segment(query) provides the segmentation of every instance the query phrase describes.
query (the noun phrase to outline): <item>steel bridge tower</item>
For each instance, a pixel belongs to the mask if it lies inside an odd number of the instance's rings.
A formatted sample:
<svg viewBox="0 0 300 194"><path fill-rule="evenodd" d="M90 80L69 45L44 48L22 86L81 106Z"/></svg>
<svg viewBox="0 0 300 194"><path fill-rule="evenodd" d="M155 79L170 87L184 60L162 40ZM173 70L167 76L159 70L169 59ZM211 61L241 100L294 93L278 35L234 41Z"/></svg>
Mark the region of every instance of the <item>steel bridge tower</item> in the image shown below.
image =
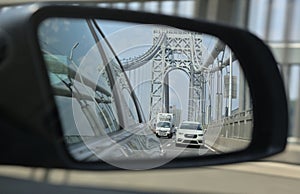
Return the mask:
<svg viewBox="0 0 300 194"><path fill-rule="evenodd" d="M165 38L161 44L159 52L157 52L153 59L152 66L152 77L150 103L150 121L154 121L158 113L163 112L169 112L169 80L168 73L173 70L178 69L183 71L188 74L190 80L189 89L188 114L188 120L193 121L199 121L203 123L205 122L205 87L204 76L200 69L203 64L202 57L202 34L185 31L181 31L178 29L166 28L161 28L153 30L153 45L156 45L164 33Z"/></svg>

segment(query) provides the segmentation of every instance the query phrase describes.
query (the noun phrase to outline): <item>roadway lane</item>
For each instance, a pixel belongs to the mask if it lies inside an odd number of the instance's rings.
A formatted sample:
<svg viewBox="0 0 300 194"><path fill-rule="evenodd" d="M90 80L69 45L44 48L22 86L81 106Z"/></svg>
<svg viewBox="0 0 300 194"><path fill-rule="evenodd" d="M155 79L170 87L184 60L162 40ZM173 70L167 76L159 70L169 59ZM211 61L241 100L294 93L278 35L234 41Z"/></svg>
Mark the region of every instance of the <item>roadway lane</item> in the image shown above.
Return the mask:
<svg viewBox="0 0 300 194"><path fill-rule="evenodd" d="M166 152L166 156L169 157L173 157L177 156L182 157L192 156L207 155L216 154L218 153L207 145L203 146L205 147L191 146L181 146L179 147L175 145L175 135L172 135L174 136L170 139L161 137L160 139L162 146L163 150Z"/></svg>

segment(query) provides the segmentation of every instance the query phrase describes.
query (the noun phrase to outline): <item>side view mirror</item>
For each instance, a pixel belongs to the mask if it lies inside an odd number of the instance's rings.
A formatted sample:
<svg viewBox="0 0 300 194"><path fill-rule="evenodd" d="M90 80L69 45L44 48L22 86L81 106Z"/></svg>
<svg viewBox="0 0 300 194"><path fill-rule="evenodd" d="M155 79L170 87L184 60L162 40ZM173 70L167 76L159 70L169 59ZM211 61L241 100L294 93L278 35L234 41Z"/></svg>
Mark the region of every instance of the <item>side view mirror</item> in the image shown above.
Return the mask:
<svg viewBox="0 0 300 194"><path fill-rule="evenodd" d="M244 30L200 21L161 15L94 7L37 3L18 6L23 11L6 10L5 14L14 20L7 21L5 17L0 16L0 39L5 41L5 56L0 59L0 88L2 92L0 99L0 105L3 121L9 130L3 130L0 163L4 164L98 170L105 169L138 169L190 167L248 161L272 155L282 151L286 143L288 118L286 97L282 79L275 60L267 46L257 37ZM4 150L8 148L23 153L21 158ZM198 126L204 126L205 139L200 130ZM176 138L172 131L175 126Z"/></svg>

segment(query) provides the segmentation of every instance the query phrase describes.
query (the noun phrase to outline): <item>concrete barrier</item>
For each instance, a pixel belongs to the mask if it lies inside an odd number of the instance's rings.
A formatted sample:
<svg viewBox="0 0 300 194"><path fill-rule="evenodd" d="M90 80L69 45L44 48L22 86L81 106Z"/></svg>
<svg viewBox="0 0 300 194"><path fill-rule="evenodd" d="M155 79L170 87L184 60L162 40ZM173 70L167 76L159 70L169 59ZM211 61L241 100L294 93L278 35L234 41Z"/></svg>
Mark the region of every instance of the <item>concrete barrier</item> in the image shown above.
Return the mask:
<svg viewBox="0 0 300 194"><path fill-rule="evenodd" d="M250 142L249 140L238 139L234 138L218 137L214 142L212 141L206 140L206 144L213 148L215 150L222 153L227 153L236 151L241 150L247 148Z"/></svg>
<svg viewBox="0 0 300 194"><path fill-rule="evenodd" d="M241 112L233 115L229 117L224 118L221 120L212 122L207 126L205 136L205 141L207 145L220 152L231 152L244 149L251 143L253 123L252 111L244 111L246 112Z"/></svg>

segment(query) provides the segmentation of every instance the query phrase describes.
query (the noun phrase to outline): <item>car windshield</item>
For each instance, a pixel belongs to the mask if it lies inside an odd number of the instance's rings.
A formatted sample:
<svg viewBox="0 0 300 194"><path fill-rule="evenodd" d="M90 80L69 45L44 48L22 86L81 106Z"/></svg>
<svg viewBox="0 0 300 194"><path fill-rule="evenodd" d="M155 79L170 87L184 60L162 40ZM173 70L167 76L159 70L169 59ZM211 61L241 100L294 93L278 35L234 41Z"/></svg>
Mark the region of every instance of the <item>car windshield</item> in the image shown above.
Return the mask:
<svg viewBox="0 0 300 194"><path fill-rule="evenodd" d="M157 127L168 128L170 127L170 123L168 122L159 122L157 125Z"/></svg>
<svg viewBox="0 0 300 194"><path fill-rule="evenodd" d="M183 123L182 125L181 123L180 129L184 129L195 130L202 130L200 124L190 123Z"/></svg>

